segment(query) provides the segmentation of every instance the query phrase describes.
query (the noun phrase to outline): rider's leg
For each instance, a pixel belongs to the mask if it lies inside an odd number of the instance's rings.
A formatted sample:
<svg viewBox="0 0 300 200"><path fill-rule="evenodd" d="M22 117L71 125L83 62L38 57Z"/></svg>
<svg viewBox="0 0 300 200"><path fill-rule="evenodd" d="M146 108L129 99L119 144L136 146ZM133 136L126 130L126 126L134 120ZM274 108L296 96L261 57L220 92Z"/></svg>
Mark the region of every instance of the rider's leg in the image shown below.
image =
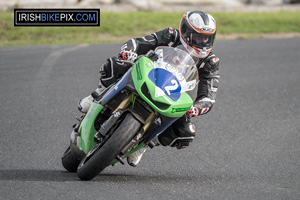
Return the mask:
<svg viewBox="0 0 300 200"><path fill-rule="evenodd" d="M161 144L164 146L168 146L175 147L178 149L182 149L188 146L193 140L195 136L195 127L193 123L184 114L184 116L177 120L171 127L167 128L164 132L160 134L158 138L155 138L155 142L153 139L153 142L157 144ZM146 147L142 148L129 156L128 156L127 160L129 165L134 166L134 167L138 165L143 155L147 149L148 146L144 146Z"/></svg>
<svg viewBox="0 0 300 200"><path fill-rule="evenodd" d="M106 87L102 85L101 81L99 81L99 84L96 90L91 93L92 94L82 99L78 102L78 107L79 111L84 112L82 113L87 113L87 110L88 112L90 106L94 99L98 97L105 91Z"/></svg>

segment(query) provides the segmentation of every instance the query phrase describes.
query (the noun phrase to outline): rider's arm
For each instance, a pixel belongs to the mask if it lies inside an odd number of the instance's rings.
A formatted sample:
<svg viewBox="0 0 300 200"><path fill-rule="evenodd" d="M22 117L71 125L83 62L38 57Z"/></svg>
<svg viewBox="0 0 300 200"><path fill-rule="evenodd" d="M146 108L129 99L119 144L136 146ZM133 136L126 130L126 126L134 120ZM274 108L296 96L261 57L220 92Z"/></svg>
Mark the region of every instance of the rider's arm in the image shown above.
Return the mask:
<svg viewBox="0 0 300 200"><path fill-rule="evenodd" d="M199 77L200 81L198 87L197 99L194 103L194 106L198 108L199 112L199 115L205 114L210 111L214 104L216 99L217 91L218 89L220 76L219 75L219 59L213 54L212 54L207 57L203 63L201 63L198 69L199 71Z"/></svg>
<svg viewBox="0 0 300 200"><path fill-rule="evenodd" d="M171 28L166 28L166 29L159 31L141 38L134 38L124 43L118 56L119 57L114 57L107 59L107 62L100 67L101 79L103 85L107 87L113 83L127 71L130 66L128 64L117 61L120 60L125 60L133 62L137 57L137 55L146 54L150 50L154 50L158 46L162 46L173 45L173 43L179 39L179 31Z"/></svg>
<svg viewBox="0 0 300 200"><path fill-rule="evenodd" d="M169 27L165 29L143 37L139 38L133 38L122 45L121 50L121 52L125 50L130 50L138 54L138 55L145 54L150 50L154 50L157 46L170 46L179 39L179 31L175 29L173 29Z"/></svg>

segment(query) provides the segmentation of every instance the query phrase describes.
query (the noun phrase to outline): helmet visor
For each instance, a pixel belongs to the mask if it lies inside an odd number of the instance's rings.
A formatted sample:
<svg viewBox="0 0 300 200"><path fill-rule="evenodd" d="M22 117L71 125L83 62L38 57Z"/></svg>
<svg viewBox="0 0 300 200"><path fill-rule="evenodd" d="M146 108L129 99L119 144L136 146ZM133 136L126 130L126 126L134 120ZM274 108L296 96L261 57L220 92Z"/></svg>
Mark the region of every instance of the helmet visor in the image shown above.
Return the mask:
<svg viewBox="0 0 300 200"><path fill-rule="evenodd" d="M214 35L210 35L198 33L191 33L190 35L191 41L191 45L192 45L198 48L203 49L204 47L209 48L211 48L213 44Z"/></svg>

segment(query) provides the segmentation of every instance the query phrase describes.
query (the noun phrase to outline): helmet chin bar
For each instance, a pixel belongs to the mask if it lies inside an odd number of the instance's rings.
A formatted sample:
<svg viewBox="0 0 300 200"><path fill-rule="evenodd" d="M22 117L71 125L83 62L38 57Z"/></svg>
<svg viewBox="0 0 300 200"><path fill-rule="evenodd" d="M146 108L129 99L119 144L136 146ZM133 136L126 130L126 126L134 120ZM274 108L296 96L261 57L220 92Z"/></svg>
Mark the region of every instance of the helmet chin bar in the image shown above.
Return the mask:
<svg viewBox="0 0 300 200"><path fill-rule="evenodd" d="M188 44L187 43L181 36L180 39L180 40L186 51L193 56L201 59L206 57L207 56L207 52L211 50L206 48L208 47L205 47L199 51L198 52L194 49Z"/></svg>
<svg viewBox="0 0 300 200"><path fill-rule="evenodd" d="M207 53L207 50L204 49L200 51L200 58L202 58L206 57ZM198 55L198 57L199 57L199 56Z"/></svg>

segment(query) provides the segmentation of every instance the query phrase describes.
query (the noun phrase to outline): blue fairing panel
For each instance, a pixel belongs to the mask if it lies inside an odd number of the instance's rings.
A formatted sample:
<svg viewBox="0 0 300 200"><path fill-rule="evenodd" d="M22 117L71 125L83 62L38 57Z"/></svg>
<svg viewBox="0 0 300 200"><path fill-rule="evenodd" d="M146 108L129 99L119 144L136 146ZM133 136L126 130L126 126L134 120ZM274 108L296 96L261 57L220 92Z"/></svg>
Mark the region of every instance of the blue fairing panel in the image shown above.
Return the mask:
<svg viewBox="0 0 300 200"><path fill-rule="evenodd" d="M156 137L156 136L164 131L170 126L177 120L180 118L176 118L172 120L164 123L156 129L148 139L146 143L150 142L150 141Z"/></svg>
<svg viewBox="0 0 300 200"><path fill-rule="evenodd" d="M164 93L165 94L174 101L176 101L180 98L181 92L181 87L180 83L176 77L170 72L164 69L160 68L155 68L151 70L148 75L149 79L156 85L156 87L160 88Z"/></svg>
<svg viewBox="0 0 300 200"><path fill-rule="evenodd" d="M131 73L131 69L133 68L130 68L122 77L122 78L113 85L106 93L101 100L100 104L103 105L104 105L111 99L119 93L126 85L128 81L128 78Z"/></svg>

